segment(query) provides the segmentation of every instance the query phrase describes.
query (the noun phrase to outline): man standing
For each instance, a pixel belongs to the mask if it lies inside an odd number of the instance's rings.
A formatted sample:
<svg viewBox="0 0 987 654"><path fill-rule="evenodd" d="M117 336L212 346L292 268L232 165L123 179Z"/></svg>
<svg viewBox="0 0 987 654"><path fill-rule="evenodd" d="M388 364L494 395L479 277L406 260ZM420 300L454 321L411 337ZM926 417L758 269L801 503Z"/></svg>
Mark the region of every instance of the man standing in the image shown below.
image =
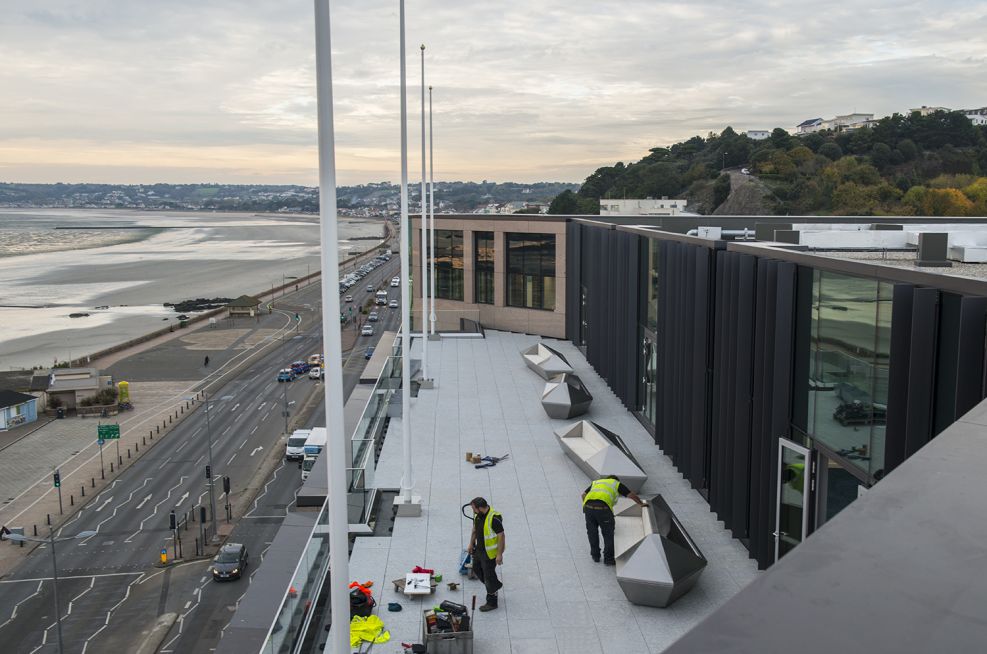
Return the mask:
<svg viewBox="0 0 987 654"><path fill-rule="evenodd" d="M603 558L606 565L615 565L614 538L615 521L613 508L619 496L628 497L640 506L647 506L640 497L619 481L618 477L611 475L593 481L582 495L586 527L590 546L592 559L596 562L600 561L599 531L602 531L604 544Z"/></svg>
<svg viewBox="0 0 987 654"><path fill-rule="evenodd" d="M486 586L486 603L480 607L480 611L485 612L498 608L498 591L503 585L497 577L496 566L502 565L505 546L505 537L501 514L491 509L484 498L478 496L469 503L474 512L473 527L470 538L468 551L473 559L473 570L478 579Z"/></svg>

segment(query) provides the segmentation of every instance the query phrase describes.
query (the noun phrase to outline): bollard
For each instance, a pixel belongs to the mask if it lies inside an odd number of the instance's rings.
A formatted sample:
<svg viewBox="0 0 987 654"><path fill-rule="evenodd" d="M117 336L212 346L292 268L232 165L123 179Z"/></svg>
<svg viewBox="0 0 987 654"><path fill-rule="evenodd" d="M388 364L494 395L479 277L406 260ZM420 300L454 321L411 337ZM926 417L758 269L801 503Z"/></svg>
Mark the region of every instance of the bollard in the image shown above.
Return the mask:
<svg viewBox="0 0 987 654"><path fill-rule="evenodd" d="M126 458L131 459L131 450L129 447L127 450L128 457Z"/></svg>
<svg viewBox="0 0 987 654"><path fill-rule="evenodd" d="M177 419L179 415L179 413L177 410L175 413L175 419Z"/></svg>
<svg viewBox="0 0 987 654"><path fill-rule="evenodd" d="M83 484L81 487L81 496L84 497L85 497L85 489Z"/></svg>
<svg viewBox="0 0 987 654"><path fill-rule="evenodd" d="M171 424L172 420L172 418L169 414L168 423Z"/></svg>
<svg viewBox="0 0 987 654"><path fill-rule="evenodd" d="M74 495L70 494L70 506L74 506Z"/></svg>
<svg viewBox="0 0 987 654"><path fill-rule="evenodd" d="M180 411L183 415L184 411L184 407L180 407Z"/></svg>
<svg viewBox="0 0 987 654"><path fill-rule="evenodd" d="M91 488L94 488L95 484L95 480L94 477L91 477Z"/></svg>
<svg viewBox="0 0 987 654"><path fill-rule="evenodd" d="M146 437L142 437L142 444L146 446Z"/></svg>
<svg viewBox="0 0 987 654"><path fill-rule="evenodd" d="M156 425L155 429L155 433L159 433L159 429Z"/></svg>
<svg viewBox="0 0 987 654"><path fill-rule="evenodd" d="M114 470L114 462L111 461L111 474Z"/></svg>
<svg viewBox="0 0 987 654"><path fill-rule="evenodd" d="M136 441L135 443L134 448L135 453L139 452L139 445Z"/></svg>
<svg viewBox="0 0 987 654"><path fill-rule="evenodd" d="M37 526L35 523L33 526L33 534L36 538L37 534Z"/></svg>
<svg viewBox="0 0 987 654"><path fill-rule="evenodd" d="M49 525L50 527L51 523L50 513L48 514L46 514L46 519L48 527Z"/></svg>
<svg viewBox="0 0 987 654"><path fill-rule="evenodd" d="M196 556L200 556L199 544L199 540L197 536L195 539L195 546Z"/></svg>

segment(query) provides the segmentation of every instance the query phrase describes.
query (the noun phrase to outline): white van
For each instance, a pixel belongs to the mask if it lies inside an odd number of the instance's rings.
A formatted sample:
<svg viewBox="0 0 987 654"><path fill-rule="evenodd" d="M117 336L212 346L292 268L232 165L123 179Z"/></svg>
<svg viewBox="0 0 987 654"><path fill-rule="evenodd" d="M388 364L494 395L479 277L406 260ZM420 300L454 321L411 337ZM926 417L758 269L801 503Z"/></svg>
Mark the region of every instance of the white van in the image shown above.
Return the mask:
<svg viewBox="0 0 987 654"><path fill-rule="evenodd" d="M304 446L304 456L302 462L302 471L301 475L303 481L307 479L319 455L323 450L327 442L327 433L325 428L313 428Z"/></svg>
<svg viewBox="0 0 987 654"><path fill-rule="evenodd" d="M400 276L396 276L391 279L390 284L391 287L396 287L400 286Z"/></svg>
<svg viewBox="0 0 987 654"><path fill-rule="evenodd" d="M307 440L311 433L311 430L305 429L300 429L294 431L288 438L286 445L286 450L285 459L288 461L301 461L304 457L304 447Z"/></svg>
<svg viewBox="0 0 987 654"><path fill-rule="evenodd" d="M388 292L385 290L379 290L375 295L375 305L387 305L388 301Z"/></svg>

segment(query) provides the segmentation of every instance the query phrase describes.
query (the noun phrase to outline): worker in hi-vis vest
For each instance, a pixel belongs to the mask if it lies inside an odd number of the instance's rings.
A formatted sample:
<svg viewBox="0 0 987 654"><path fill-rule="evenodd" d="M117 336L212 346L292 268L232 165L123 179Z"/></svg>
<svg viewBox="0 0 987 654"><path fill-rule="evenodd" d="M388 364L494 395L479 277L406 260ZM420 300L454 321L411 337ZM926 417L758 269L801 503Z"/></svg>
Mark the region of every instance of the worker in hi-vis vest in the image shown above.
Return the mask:
<svg viewBox="0 0 987 654"><path fill-rule="evenodd" d="M474 513L473 525L468 551L472 557L474 574L486 587L486 603L479 608L483 613L498 608L498 591L503 585L497 576L496 565L502 565L505 546L505 537L501 514L493 510L484 498L478 497L472 500L470 505Z"/></svg>
<svg viewBox="0 0 987 654"><path fill-rule="evenodd" d="M606 565L615 565L614 536L615 520L613 509L619 496L628 497L640 506L646 506L645 502L625 485L621 483L618 477L611 475L596 480L583 492L582 497L585 520L592 558L595 562L599 562L601 557L599 535L602 530L604 544L603 559Z"/></svg>

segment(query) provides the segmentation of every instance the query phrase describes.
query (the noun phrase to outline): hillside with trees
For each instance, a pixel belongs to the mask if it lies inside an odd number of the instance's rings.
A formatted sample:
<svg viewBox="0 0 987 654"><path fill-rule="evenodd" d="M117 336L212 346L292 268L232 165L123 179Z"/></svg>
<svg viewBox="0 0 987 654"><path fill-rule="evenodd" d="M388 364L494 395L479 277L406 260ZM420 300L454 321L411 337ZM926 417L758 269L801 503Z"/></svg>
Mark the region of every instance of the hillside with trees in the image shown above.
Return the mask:
<svg viewBox="0 0 987 654"><path fill-rule="evenodd" d="M698 136L666 148L654 148L640 161L600 168L588 177L577 192L565 191L553 200L549 213L598 214L600 198L684 197L689 200L689 210L711 215L732 195L731 177L726 170L747 167L764 192L761 206L746 205L755 213L826 215L886 215L987 216L987 126L975 126L962 113L940 111L926 116L894 114L869 127L843 132L823 131L795 137L779 127L767 139L755 141L729 127L705 139Z"/></svg>

